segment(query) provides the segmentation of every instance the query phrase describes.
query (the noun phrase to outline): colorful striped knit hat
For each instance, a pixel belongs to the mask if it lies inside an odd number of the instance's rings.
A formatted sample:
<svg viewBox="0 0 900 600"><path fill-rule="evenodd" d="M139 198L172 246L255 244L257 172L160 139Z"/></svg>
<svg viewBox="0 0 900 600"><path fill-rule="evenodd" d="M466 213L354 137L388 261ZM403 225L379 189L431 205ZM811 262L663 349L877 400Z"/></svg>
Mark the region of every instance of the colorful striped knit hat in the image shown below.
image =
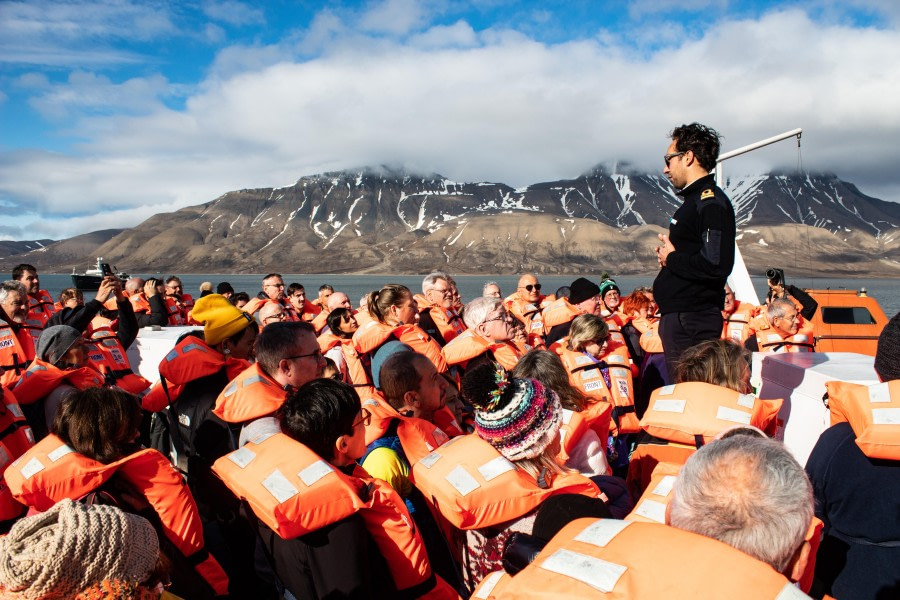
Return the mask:
<svg viewBox="0 0 900 600"><path fill-rule="evenodd" d="M489 387L464 384L470 400L475 407L475 429L477 434L492 445L505 457L511 461L536 458L557 438L562 418L562 407L556 394L536 380L528 379L506 379L506 373L500 367L492 370L488 364L475 370L490 369L494 380L493 390ZM485 373L480 373L480 379L484 379Z"/></svg>

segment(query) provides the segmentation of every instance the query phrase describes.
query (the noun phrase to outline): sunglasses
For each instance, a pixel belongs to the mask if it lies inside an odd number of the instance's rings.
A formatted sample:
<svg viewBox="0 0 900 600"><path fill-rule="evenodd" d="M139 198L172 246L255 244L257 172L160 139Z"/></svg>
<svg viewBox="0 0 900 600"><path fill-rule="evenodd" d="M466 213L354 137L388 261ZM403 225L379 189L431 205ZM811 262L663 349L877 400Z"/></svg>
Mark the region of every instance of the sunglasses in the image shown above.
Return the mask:
<svg viewBox="0 0 900 600"><path fill-rule="evenodd" d="M520 287L519 289L525 288L529 293L530 292L534 290L540 291L542 287L543 286L540 283L536 284L531 284Z"/></svg>
<svg viewBox="0 0 900 600"><path fill-rule="evenodd" d="M677 153L672 153L664 155L664 158L665 166L668 167L670 166L670 162L673 158L684 155L687 152L675 152Z"/></svg>

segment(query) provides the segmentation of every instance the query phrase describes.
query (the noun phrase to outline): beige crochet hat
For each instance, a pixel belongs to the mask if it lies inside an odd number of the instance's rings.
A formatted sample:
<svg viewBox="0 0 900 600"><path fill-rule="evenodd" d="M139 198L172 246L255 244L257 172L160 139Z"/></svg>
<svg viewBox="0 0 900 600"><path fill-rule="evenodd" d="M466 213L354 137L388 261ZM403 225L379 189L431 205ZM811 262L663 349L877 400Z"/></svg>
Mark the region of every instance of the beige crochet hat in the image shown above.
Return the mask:
<svg viewBox="0 0 900 600"><path fill-rule="evenodd" d="M115 507L99 505L87 505L66 499L45 512L18 520L7 536L0 538L0 587L11 597L52 600L72 598L87 587L105 579L118 579L137 582L144 581L156 565L159 546L156 533L151 524L142 517L126 513Z"/></svg>

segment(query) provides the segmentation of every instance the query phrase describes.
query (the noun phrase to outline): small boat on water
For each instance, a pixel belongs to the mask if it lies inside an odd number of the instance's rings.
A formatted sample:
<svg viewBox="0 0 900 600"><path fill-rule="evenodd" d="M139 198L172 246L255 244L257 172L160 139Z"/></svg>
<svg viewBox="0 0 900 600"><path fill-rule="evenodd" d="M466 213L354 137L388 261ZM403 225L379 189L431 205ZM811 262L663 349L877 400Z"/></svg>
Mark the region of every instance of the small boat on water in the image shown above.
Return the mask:
<svg viewBox="0 0 900 600"><path fill-rule="evenodd" d="M113 274L124 283L129 278L128 274L122 271L115 271L110 267L108 263L104 263L102 257L98 257L96 263L95 267L87 269L81 274L76 273L74 267L71 276L73 287L81 291L94 291L98 290L103 279L104 273Z"/></svg>

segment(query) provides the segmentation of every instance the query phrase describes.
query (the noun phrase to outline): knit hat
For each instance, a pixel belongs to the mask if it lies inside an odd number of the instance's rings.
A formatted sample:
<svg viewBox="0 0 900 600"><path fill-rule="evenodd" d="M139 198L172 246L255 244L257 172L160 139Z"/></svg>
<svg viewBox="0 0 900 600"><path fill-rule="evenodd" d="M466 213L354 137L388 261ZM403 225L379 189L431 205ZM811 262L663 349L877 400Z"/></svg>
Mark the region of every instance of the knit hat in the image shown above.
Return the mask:
<svg viewBox="0 0 900 600"><path fill-rule="evenodd" d="M614 280L610 278L608 278L601 281L599 288L599 292L601 300L609 290L614 290L621 293L620 289Z"/></svg>
<svg viewBox="0 0 900 600"><path fill-rule="evenodd" d="M557 437L562 418L562 408L557 395L538 381L530 379L507 379L507 374L502 368L494 365L483 365L466 374L463 382L464 394L475 408L475 432L497 449L503 456L512 461L535 458L540 455ZM494 384L490 385L488 377L494 377Z"/></svg>
<svg viewBox="0 0 900 600"><path fill-rule="evenodd" d="M569 302L574 305L579 304L600 293L600 289L597 285L585 278L577 278L570 286L570 291Z"/></svg>
<svg viewBox="0 0 900 600"><path fill-rule="evenodd" d="M224 296L217 294L211 294L197 300L194 305L192 315L194 320L204 324L204 332L205 340L208 345L213 346L238 333L250 325L254 321L251 316L232 305Z"/></svg>
<svg viewBox="0 0 900 600"><path fill-rule="evenodd" d="M142 582L154 570L157 561L159 546L157 535L151 524L145 518L125 513L114 506L88 505L64 499L46 512L23 518L16 522L7 536L0 538L0 585L5 591L16 593L14 597L52 600L72 598L81 591L105 579L118 579Z"/></svg>
<svg viewBox="0 0 900 600"><path fill-rule="evenodd" d="M55 325L46 328L42 331L35 349L36 356L41 359L49 363L54 364L62 358L68 351L81 337L80 331L68 325Z"/></svg>
<svg viewBox="0 0 900 600"><path fill-rule="evenodd" d="M900 379L900 313L897 313L885 326L878 339L874 365L875 371L883 381L891 381Z"/></svg>
<svg viewBox="0 0 900 600"><path fill-rule="evenodd" d="M371 364L371 371L374 385L376 389L380 389L380 372L383 365L391 355L403 351L412 351L413 349L406 344L396 340L392 340L382 345L373 356Z"/></svg>
<svg viewBox="0 0 900 600"><path fill-rule="evenodd" d="M215 293L220 294L230 293L234 294L234 290L232 286L229 282L221 282L216 286Z"/></svg>

